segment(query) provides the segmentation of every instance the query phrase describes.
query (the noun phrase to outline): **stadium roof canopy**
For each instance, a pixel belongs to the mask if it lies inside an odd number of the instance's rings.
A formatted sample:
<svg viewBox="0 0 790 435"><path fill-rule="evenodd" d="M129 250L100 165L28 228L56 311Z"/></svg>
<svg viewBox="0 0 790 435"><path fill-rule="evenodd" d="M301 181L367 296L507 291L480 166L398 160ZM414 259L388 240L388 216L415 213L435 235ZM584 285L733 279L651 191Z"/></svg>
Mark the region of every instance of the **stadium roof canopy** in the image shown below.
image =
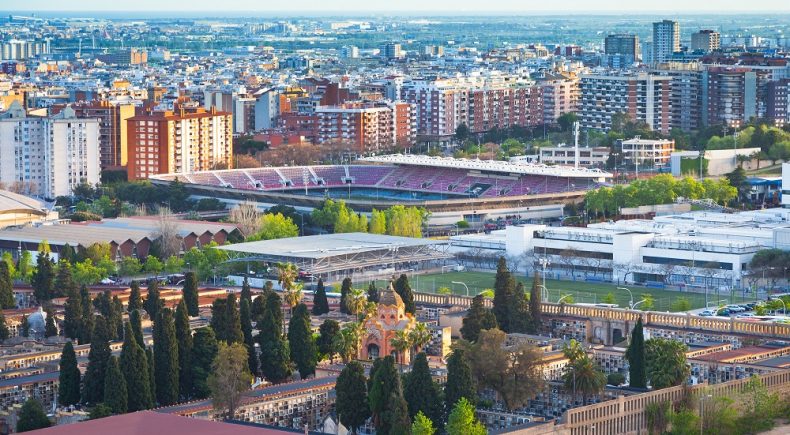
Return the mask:
<svg viewBox="0 0 790 435"><path fill-rule="evenodd" d="M577 168L569 166L550 166L541 164L519 163L491 160L484 160L416 155L391 154L387 155L366 157L359 159L360 161L389 164L423 166L451 168L524 175L533 175L578 178L612 178L612 174L596 168Z"/></svg>
<svg viewBox="0 0 790 435"><path fill-rule="evenodd" d="M361 233L341 233L298 237L233 244L219 247L229 253L230 261L238 261L291 262L304 271L315 274L322 274L350 270L389 266L406 263L439 260L452 257L447 251L448 245L446 241Z"/></svg>

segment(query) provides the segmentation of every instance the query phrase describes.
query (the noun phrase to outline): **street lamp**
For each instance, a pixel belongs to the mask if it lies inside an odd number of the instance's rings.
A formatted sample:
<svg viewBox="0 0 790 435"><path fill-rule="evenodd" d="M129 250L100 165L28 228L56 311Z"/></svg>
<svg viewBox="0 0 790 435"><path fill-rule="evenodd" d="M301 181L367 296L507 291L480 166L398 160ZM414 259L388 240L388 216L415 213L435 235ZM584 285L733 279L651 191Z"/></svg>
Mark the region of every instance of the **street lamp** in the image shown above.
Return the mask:
<svg viewBox="0 0 790 435"><path fill-rule="evenodd" d="M639 304L644 303L648 301L648 299L644 299L632 305L631 308L632 310L636 308Z"/></svg>
<svg viewBox="0 0 790 435"><path fill-rule="evenodd" d="M542 268L543 272L542 278L543 280L543 285L545 289L546 279L546 269L551 263L549 259L544 256L545 257L540 257L538 261Z"/></svg>
<svg viewBox="0 0 790 435"><path fill-rule="evenodd" d="M548 288L544 285L539 285L537 286L543 290L542 298L542 302L549 301L550 301Z"/></svg>
<svg viewBox="0 0 790 435"><path fill-rule="evenodd" d="M465 287L466 291L467 298L469 295L469 290L468 286L464 283L459 281L451 281L451 284L463 285Z"/></svg>
<svg viewBox="0 0 790 435"><path fill-rule="evenodd" d="M632 309L633 309L634 305L632 292L628 288L624 287L617 287L618 290L624 290L628 292L630 297L629 307Z"/></svg>
<svg viewBox="0 0 790 435"><path fill-rule="evenodd" d="M560 304L562 301L564 299L572 296L572 294L567 294L563 296L558 300L557 304Z"/></svg>

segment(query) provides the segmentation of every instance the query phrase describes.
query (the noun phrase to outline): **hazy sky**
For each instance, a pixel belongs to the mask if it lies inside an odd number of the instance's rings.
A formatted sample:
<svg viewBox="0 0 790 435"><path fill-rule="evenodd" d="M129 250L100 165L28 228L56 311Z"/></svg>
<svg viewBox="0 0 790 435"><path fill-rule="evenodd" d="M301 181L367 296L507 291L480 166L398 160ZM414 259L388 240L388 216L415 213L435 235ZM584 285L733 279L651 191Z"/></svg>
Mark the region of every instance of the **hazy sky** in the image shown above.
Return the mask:
<svg viewBox="0 0 790 435"><path fill-rule="evenodd" d="M89 0L0 0L0 10L41 11L148 11L181 11L189 12L206 11L228 12L232 11L279 12L322 12L333 11L344 14L383 11L436 11L448 13L457 12L485 12L507 11L524 13L555 12L627 12L634 13L660 11L695 12L790 12L790 0L756 0L752 1L734 0L666 0L659 1L591 0L567 0L552 2L528 0L502 0L494 2L475 0L396 0L392 1L370 0L300 0L294 1L256 0L142 0L123 1Z"/></svg>

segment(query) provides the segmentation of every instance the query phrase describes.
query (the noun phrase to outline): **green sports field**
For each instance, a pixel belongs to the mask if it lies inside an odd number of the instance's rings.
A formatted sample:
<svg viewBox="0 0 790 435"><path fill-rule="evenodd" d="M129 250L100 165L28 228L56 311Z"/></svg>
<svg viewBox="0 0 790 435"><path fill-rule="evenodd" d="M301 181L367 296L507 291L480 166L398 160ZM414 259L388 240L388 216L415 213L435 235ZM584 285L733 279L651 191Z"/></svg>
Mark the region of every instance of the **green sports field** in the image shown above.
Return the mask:
<svg viewBox="0 0 790 435"><path fill-rule="evenodd" d="M470 295L475 295L486 289L493 288L495 274L484 272L449 272L433 274L410 276L410 283L413 289L417 291L432 293L443 287L450 288L454 294L466 295L466 290L462 284L453 284L452 281L465 283L469 288ZM556 303L560 297L568 294L572 295L574 303L600 303L609 292L613 293L616 299L616 303L623 307L627 307L630 299L627 291L617 289L617 285L602 282L562 281L549 279L545 281L549 292L549 300ZM682 297L688 299L693 309L705 307L705 297L704 293L685 292L636 286L626 286L632 291L635 303L642 300L642 294L649 294L654 298L654 311L671 311L672 304L677 298ZM722 303L738 303L751 300L748 295L744 298L742 294L738 293L734 295L721 293L717 296L714 289L708 296L708 300L712 305L716 300ZM532 280L521 275L518 279L526 284L528 292L531 286ZM385 281L380 281L376 284L381 287L386 285Z"/></svg>

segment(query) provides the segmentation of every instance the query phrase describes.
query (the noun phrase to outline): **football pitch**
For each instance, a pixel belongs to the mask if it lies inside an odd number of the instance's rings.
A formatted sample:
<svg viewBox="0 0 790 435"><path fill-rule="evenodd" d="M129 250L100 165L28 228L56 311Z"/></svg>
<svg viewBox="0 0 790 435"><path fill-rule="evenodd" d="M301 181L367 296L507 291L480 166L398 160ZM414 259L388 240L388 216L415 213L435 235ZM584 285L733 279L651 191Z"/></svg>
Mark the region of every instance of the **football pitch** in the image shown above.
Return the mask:
<svg viewBox="0 0 790 435"><path fill-rule="evenodd" d="M422 275L411 275L409 279L412 289L419 292L435 293L441 288L448 288L455 294L466 295L465 283L471 295L476 295L484 290L493 288L495 277L494 272L447 272ZM602 303L603 298L610 293L614 295L616 303L621 307L628 307L630 298L627 291L617 289L618 285L602 282L570 281L547 279L545 285L548 290L548 301L555 302L566 295L571 295L574 303ZM680 297L688 300L692 309L706 308L705 293L670 290L633 285L625 285L633 293L634 303L643 300L643 294L649 294L654 300L653 311L672 311L673 303ZM708 294L708 302L712 305L747 302L753 299L738 292L734 294L721 292L717 295L715 290L711 289ZM521 275L517 279L524 283L528 293L532 283L532 278ZM388 284L384 281L378 281L377 286L382 287Z"/></svg>

